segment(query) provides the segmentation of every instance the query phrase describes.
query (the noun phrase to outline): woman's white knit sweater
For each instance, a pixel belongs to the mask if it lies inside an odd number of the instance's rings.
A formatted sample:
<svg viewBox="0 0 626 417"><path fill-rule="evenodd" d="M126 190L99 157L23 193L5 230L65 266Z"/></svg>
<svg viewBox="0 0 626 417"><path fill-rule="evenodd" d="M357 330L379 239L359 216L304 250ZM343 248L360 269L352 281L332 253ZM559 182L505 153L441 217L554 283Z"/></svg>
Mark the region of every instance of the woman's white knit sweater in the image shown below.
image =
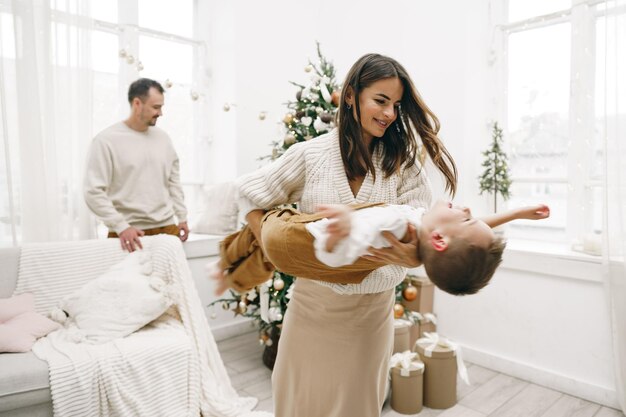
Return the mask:
<svg viewBox="0 0 626 417"><path fill-rule="evenodd" d="M241 211L246 214L251 210L257 208L269 209L278 205L297 202L300 210L306 213L313 213L319 204L347 204L371 202L383 202L393 204L406 204L411 206L429 208L431 200L430 184L424 172L420 172L420 166L417 164L387 178L380 168L382 160L382 149L379 147L373 158L376 174L375 182L368 172L356 197L352 193L344 168L340 151L338 131L334 131L306 142L294 144L276 161L252 173L245 175L238 179L239 201ZM338 284L316 281L342 294L356 294L377 293L393 288L403 280L407 269L394 265L387 265L372 272L359 284Z"/></svg>

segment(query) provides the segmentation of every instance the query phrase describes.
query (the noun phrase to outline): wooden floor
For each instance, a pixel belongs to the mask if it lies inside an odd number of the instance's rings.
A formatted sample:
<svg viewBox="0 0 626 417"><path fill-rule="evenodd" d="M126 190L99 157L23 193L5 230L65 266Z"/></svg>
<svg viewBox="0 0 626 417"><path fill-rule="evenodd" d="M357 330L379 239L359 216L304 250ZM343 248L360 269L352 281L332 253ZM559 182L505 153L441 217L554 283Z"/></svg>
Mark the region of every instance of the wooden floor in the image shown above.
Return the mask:
<svg viewBox="0 0 626 417"><path fill-rule="evenodd" d="M457 405L447 410L436 410L424 408L417 416L422 417L557 417L625 417L619 411L577 398L478 366L467 363L469 375L473 385L469 386L459 381L457 391L459 400ZM255 331L219 342L218 346L234 387L243 396L254 396L260 400L256 410L273 411L271 384L271 372L262 364L261 357L263 349L260 345ZM386 404L381 415L386 417L407 416L395 412Z"/></svg>

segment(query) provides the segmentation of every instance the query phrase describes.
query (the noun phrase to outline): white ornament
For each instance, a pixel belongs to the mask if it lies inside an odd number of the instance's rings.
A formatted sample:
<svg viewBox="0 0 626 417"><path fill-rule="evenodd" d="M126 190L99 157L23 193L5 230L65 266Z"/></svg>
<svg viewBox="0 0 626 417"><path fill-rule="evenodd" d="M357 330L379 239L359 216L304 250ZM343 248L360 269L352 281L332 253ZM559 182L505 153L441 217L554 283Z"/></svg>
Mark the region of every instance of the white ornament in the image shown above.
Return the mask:
<svg viewBox="0 0 626 417"><path fill-rule="evenodd" d="M310 65L305 66L304 71L307 72L307 73L312 71L313 70L313 66L309 64Z"/></svg>
<svg viewBox="0 0 626 417"><path fill-rule="evenodd" d="M137 71L142 71L144 68L143 63L142 65L141 61L138 61L137 66Z"/></svg>
<svg viewBox="0 0 626 417"><path fill-rule="evenodd" d="M323 98L327 103L331 103L332 98L330 92L329 94L327 83L326 85L325 83L321 85L320 91Z"/></svg>
<svg viewBox="0 0 626 417"><path fill-rule="evenodd" d="M309 126L310 126L313 121L313 119L312 118L308 116L305 116L300 119L301 123L308 127Z"/></svg>
<svg viewBox="0 0 626 417"><path fill-rule="evenodd" d="M195 101L197 101L199 98L199 94L196 92L192 90L191 92L190 90L190 95L192 100Z"/></svg>
<svg viewBox="0 0 626 417"><path fill-rule="evenodd" d="M211 319L216 319L217 317L217 315L214 311L210 316Z"/></svg>
<svg viewBox="0 0 626 417"><path fill-rule="evenodd" d="M263 112L260 112L258 117L259 117L260 120L265 120L266 118L266 112L262 111Z"/></svg>
<svg viewBox="0 0 626 417"><path fill-rule="evenodd" d="M135 62L135 58L131 55L127 55L126 58L127 63L129 64L133 64Z"/></svg>
<svg viewBox="0 0 626 417"><path fill-rule="evenodd" d="M283 317L280 307L270 307L268 311L268 317L271 322L277 321L281 321Z"/></svg>
<svg viewBox="0 0 626 417"><path fill-rule="evenodd" d="M322 132L330 130L330 128L329 124L323 122L320 118L316 118L316 119L314 122L313 126L318 133L322 133Z"/></svg>
<svg viewBox="0 0 626 417"><path fill-rule="evenodd" d="M246 297L246 299L250 301L254 301L258 296L258 295L257 291L253 288L248 293Z"/></svg>
<svg viewBox="0 0 626 417"><path fill-rule="evenodd" d="M229 112L231 108L231 106L227 103L226 102L223 106L223 111L225 112Z"/></svg>
<svg viewBox="0 0 626 417"><path fill-rule="evenodd" d="M165 88L168 89L172 87L173 85L172 81L170 79L166 79L164 83Z"/></svg>
<svg viewBox="0 0 626 417"><path fill-rule="evenodd" d="M315 110L317 114L321 114L324 110L322 107L317 107Z"/></svg>
<svg viewBox="0 0 626 417"><path fill-rule="evenodd" d="M119 57L121 58L125 58L128 54L129 53L125 50L127 49L120 49L119 53Z"/></svg>

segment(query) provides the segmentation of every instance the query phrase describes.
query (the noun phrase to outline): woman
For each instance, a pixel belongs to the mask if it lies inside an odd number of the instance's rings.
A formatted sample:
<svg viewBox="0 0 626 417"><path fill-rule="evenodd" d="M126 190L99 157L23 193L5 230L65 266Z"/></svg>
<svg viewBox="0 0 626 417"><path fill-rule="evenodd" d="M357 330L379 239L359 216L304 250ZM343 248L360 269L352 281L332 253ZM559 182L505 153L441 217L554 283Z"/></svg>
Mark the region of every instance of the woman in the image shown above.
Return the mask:
<svg viewBox="0 0 626 417"><path fill-rule="evenodd" d="M455 194L457 171L451 156L438 138L439 122L421 99L405 69L393 59L376 54L368 54L359 59L350 70L344 83L336 130L309 141L292 145L283 156L271 164L243 177L238 181L241 208L259 241L259 222L264 210L280 204L298 202L300 211L313 213L319 205L382 202L428 208L431 198L430 186L418 160L418 136L423 149L446 179L446 191ZM411 229L410 239L402 243L389 236L393 248L371 251L372 257L389 264L374 271L359 284L341 284L310 280L297 280L283 325L277 358L272 378L276 417L378 417L383 404L389 359L393 346L393 320L394 288L405 277L405 268L418 266L415 229Z"/></svg>

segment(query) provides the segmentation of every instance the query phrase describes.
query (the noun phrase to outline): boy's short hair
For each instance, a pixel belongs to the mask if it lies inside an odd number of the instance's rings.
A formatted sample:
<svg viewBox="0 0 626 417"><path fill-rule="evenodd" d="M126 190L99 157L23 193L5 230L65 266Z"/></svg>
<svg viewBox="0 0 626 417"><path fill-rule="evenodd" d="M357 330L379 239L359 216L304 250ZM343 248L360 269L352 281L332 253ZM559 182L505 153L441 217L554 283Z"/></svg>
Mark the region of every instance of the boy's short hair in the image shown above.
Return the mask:
<svg viewBox="0 0 626 417"><path fill-rule="evenodd" d="M458 239L451 241L445 251L439 252L427 245L421 250L423 263L429 279L440 289L454 295L463 295L474 294L487 285L501 261L506 242L501 237L495 237L488 247L481 247L471 244L464 240Z"/></svg>

